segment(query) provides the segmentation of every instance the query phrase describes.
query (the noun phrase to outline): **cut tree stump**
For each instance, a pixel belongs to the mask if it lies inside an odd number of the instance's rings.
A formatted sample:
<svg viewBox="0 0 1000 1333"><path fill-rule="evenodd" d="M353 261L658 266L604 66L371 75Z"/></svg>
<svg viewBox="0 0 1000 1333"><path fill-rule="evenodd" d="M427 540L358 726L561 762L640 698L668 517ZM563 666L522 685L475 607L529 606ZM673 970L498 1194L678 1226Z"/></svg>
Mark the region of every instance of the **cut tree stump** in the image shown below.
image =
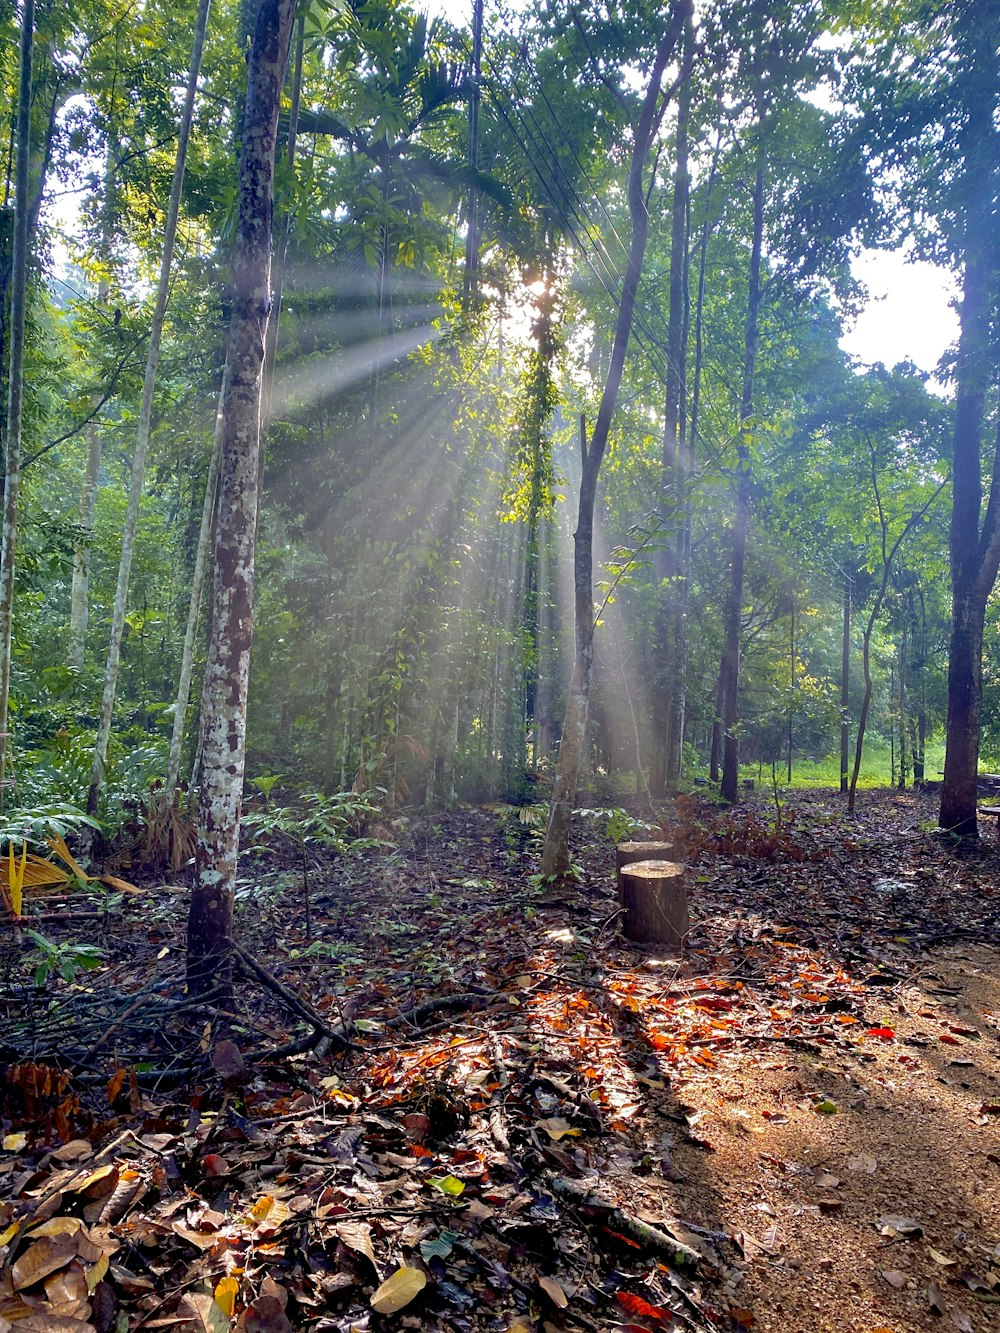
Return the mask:
<svg viewBox="0 0 1000 1333"><path fill-rule="evenodd" d="M669 861L673 859L674 848L671 843L660 841L623 841L616 846L616 871L617 881L620 887L621 872L624 867L635 862L651 860Z"/></svg>
<svg viewBox="0 0 1000 1333"><path fill-rule="evenodd" d="M624 911L623 932L626 938L640 944L682 946L689 929L688 902L684 866L668 860L644 860L631 863L622 868L619 877L619 900Z"/></svg>

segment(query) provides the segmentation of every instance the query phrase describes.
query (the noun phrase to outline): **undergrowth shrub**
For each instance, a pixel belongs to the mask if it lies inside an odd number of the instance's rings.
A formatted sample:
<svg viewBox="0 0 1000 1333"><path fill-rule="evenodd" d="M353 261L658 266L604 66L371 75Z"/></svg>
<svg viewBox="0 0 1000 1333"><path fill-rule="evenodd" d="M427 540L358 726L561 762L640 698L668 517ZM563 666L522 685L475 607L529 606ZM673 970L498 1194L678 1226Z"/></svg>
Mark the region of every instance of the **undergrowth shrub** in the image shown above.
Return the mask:
<svg viewBox="0 0 1000 1333"><path fill-rule="evenodd" d="M704 852L745 857L767 861L816 862L827 856L830 851L811 838L803 813L795 808L779 805L770 813L754 808L720 812L718 808L691 796L679 796L676 801L674 826L663 830L664 836L672 841L686 860L694 860Z"/></svg>

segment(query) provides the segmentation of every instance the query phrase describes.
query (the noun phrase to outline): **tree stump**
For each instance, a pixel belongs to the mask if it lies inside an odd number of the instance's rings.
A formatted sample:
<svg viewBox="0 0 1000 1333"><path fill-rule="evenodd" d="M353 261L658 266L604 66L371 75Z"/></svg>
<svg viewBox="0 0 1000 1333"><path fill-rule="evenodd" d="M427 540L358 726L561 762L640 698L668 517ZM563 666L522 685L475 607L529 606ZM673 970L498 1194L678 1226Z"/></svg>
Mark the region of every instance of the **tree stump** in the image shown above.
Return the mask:
<svg viewBox="0 0 1000 1333"><path fill-rule="evenodd" d="M665 860L644 860L631 863L622 868L619 877L619 900L624 911L623 932L626 938L640 944L682 946L689 929L688 902L684 866Z"/></svg>
<svg viewBox="0 0 1000 1333"><path fill-rule="evenodd" d="M618 844L616 851L616 877L620 889L621 873L624 867L635 862L650 860L670 861L673 857L675 847L670 843L659 841L626 841Z"/></svg>

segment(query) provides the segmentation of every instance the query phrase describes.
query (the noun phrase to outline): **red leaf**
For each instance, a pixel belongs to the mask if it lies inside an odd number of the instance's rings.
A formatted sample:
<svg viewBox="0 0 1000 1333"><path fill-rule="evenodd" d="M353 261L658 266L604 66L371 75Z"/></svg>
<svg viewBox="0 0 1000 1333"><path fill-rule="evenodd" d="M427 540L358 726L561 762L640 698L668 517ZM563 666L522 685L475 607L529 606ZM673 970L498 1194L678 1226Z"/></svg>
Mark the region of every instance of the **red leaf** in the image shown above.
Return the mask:
<svg viewBox="0 0 1000 1333"><path fill-rule="evenodd" d="M892 1028L886 1027L869 1028L866 1032L866 1036L877 1038L885 1042L889 1042L895 1039L895 1032Z"/></svg>
<svg viewBox="0 0 1000 1333"><path fill-rule="evenodd" d="M665 1322L671 1322L673 1318L672 1312L668 1309L654 1306L640 1297L630 1292L621 1291L616 1294L616 1301L630 1314L642 1318L659 1320Z"/></svg>

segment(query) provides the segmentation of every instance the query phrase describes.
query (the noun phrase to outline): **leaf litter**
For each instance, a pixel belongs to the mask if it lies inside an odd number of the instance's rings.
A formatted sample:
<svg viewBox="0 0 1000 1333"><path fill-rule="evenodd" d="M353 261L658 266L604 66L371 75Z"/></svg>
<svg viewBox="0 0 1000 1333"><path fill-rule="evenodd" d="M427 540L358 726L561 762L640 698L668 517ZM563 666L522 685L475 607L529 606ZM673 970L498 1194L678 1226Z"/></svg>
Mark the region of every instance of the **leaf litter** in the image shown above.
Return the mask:
<svg viewBox="0 0 1000 1333"><path fill-rule="evenodd" d="M245 971L225 1009L206 1023L182 993L182 898L174 885L125 899L104 938L109 963L83 984L53 978L44 1013L26 988L6 997L0 1205L0 1330L169 1328L276 1333L291 1329L594 1330L726 1329L916 1331L937 1318L974 1333L994 1328L1000 1301L1000 1135L997 853L990 846L964 861L920 831L929 809L919 798L871 794L866 817L848 824L835 806L807 797L776 839L761 809L725 816L690 804L675 829L689 867L694 927L684 957L625 949L616 932L612 845L590 834L578 849L584 880L567 905L551 910L530 882L536 850L493 809L466 809L397 826L395 847L314 868L324 888L304 913L279 855L254 867L259 900L241 922L240 941L278 986Z"/></svg>

